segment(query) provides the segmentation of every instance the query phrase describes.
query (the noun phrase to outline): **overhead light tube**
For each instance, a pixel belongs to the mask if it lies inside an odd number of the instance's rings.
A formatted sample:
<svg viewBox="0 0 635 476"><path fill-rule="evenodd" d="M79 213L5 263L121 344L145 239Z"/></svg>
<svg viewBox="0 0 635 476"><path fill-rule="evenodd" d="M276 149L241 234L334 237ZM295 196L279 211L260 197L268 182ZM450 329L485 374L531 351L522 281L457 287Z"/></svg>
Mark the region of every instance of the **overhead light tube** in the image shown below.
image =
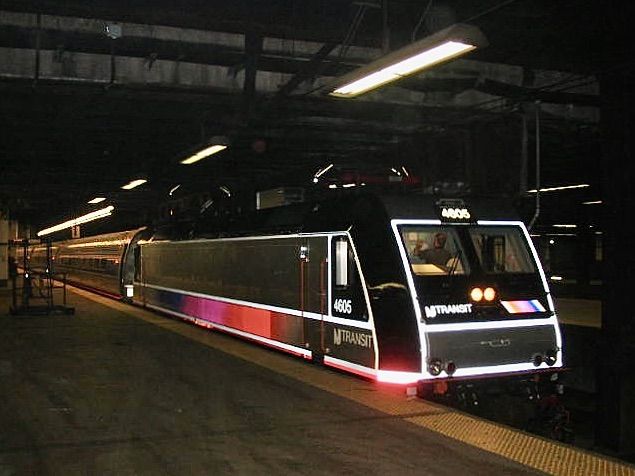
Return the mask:
<svg viewBox="0 0 635 476"><path fill-rule="evenodd" d="M129 190L141 185L147 182L147 180L145 179L136 179L121 187L121 188L125 190Z"/></svg>
<svg viewBox="0 0 635 476"><path fill-rule="evenodd" d="M96 197L87 202L89 204L95 204L100 203L106 200L106 197Z"/></svg>
<svg viewBox="0 0 635 476"><path fill-rule="evenodd" d="M197 162L205 158L222 151L226 149L227 145L218 144L214 144L201 150L185 159L180 162L182 164L189 165Z"/></svg>
<svg viewBox="0 0 635 476"><path fill-rule="evenodd" d="M561 186L544 188L540 188L539 192L548 192L566 190L584 188L590 187L590 184L577 184L579 185L575 185ZM527 190L527 193L536 193L539 191L536 189L530 189L532 190Z"/></svg>
<svg viewBox="0 0 635 476"><path fill-rule="evenodd" d="M44 236L61 230L106 217L111 215L115 207L111 205L104 208L64 222L42 230L37 233L37 236Z"/></svg>
<svg viewBox="0 0 635 476"><path fill-rule="evenodd" d="M458 57L480 47L487 46L487 41L478 28L471 25L455 24L428 37L410 44L349 73L337 80L337 84L329 94L336 97L351 98L374 89L388 83Z"/></svg>

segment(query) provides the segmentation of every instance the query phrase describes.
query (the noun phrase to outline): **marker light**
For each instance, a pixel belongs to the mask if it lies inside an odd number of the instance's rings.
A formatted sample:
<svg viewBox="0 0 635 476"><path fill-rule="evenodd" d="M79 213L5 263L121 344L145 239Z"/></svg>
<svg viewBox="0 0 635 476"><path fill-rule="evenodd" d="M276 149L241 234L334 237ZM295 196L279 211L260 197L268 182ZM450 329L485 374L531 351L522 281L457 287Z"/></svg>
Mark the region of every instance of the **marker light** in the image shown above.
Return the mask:
<svg viewBox="0 0 635 476"><path fill-rule="evenodd" d="M494 289L490 287L488 287L484 290L483 294L483 298L484 296L485 300L490 302L494 300L496 296L496 293Z"/></svg>
<svg viewBox="0 0 635 476"><path fill-rule="evenodd" d="M428 365L428 372L433 376L438 376L441 372L443 368L442 362L438 359L432 359Z"/></svg>
<svg viewBox="0 0 635 476"><path fill-rule="evenodd" d="M478 302L479 302L483 299L484 295L483 291L480 288L476 287L477 288L473 288L470 292L470 297L473 301Z"/></svg>
<svg viewBox="0 0 635 476"><path fill-rule="evenodd" d="M383 57L357 69L337 80L339 85L329 95L346 98L354 97L388 83L457 57L487 43L485 38L478 28L469 25L455 24L428 37L410 44Z"/></svg>
<svg viewBox="0 0 635 476"><path fill-rule="evenodd" d="M557 350L553 349L550 349L546 352L545 357L545 362L546 362L548 366L552 366L556 363L557 359Z"/></svg>
<svg viewBox="0 0 635 476"><path fill-rule="evenodd" d="M447 372L448 376L452 376L455 373L456 369L456 365L454 362L450 361L446 364L446 374Z"/></svg>

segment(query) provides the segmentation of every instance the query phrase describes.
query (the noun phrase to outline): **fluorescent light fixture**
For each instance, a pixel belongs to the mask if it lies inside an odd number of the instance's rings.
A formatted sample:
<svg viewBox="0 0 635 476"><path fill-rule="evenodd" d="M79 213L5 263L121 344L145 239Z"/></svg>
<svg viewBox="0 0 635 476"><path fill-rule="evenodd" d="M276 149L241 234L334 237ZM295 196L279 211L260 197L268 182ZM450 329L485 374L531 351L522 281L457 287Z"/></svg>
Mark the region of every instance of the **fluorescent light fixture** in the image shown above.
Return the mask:
<svg viewBox="0 0 635 476"><path fill-rule="evenodd" d="M129 190L141 185L147 182L147 180L143 179L138 179L132 181L125 185L121 187L122 189Z"/></svg>
<svg viewBox="0 0 635 476"><path fill-rule="evenodd" d="M583 205L592 205L601 204L604 202L601 200L595 200L597 201L592 201L582 202Z"/></svg>
<svg viewBox="0 0 635 476"><path fill-rule="evenodd" d="M577 225L575 224L554 224L551 226L558 228L577 228Z"/></svg>
<svg viewBox="0 0 635 476"><path fill-rule="evenodd" d="M313 178L318 178L321 176L333 167L334 166L333 162L323 169L317 171Z"/></svg>
<svg viewBox="0 0 635 476"><path fill-rule="evenodd" d="M78 217L42 230L37 233L37 236L42 236L46 235L68 228L109 216L111 215L113 210L114 210L114 206L111 205L102 209L88 213L88 214Z"/></svg>
<svg viewBox="0 0 635 476"><path fill-rule="evenodd" d="M96 204L104 201L107 199L104 197L96 197L86 203L91 204Z"/></svg>
<svg viewBox="0 0 635 476"><path fill-rule="evenodd" d="M351 72L343 76L337 80L337 85L329 94L336 97L348 98L356 96L388 83L419 72L424 69L455 58L479 47L487 46L487 41L479 29L472 25L456 24L408 45Z"/></svg>
<svg viewBox="0 0 635 476"><path fill-rule="evenodd" d="M563 280L562 276L554 275L549 278L553 281L561 281Z"/></svg>
<svg viewBox="0 0 635 476"><path fill-rule="evenodd" d="M128 240L116 239L114 240L99 241L95 241L84 243L77 243L68 245L68 248L84 248L91 247L114 246L119 246L128 243Z"/></svg>
<svg viewBox="0 0 635 476"><path fill-rule="evenodd" d="M590 185L588 184L579 184L577 185L561 186L557 187L543 188L540 189L540 192L546 192L557 191L573 189L583 188L590 187ZM537 193L537 189L531 189L533 190L528 190L527 193Z"/></svg>
<svg viewBox="0 0 635 476"><path fill-rule="evenodd" d="M189 165L197 162L207 157L226 149L227 145L218 144L214 144L205 148L183 160L179 163Z"/></svg>

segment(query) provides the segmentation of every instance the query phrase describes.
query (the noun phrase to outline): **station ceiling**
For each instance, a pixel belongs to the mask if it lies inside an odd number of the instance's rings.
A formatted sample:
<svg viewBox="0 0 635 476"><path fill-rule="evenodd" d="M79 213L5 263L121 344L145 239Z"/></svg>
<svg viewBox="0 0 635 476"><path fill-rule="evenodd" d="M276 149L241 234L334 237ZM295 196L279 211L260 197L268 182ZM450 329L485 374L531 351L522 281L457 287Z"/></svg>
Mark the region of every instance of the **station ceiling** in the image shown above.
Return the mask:
<svg viewBox="0 0 635 476"><path fill-rule="evenodd" d="M344 167L384 169L404 164L425 176L416 157L434 141L460 141L484 128L518 124L518 149L512 152L520 155L524 140L527 166L520 184L533 187L537 100L540 104L541 182L543 186L590 184L572 198L567 214L580 217L581 202L600 200L599 76L610 66L611 37L606 35L602 1L538 0L357 1L327 0L140 1L1 0L0 15L0 200L14 217L40 227L91 209L85 202L101 194L128 212L154 210L177 183L196 189L256 190L283 185L310 184L315 171L333 162ZM463 59L354 100L335 99L326 94L333 79L375 58L458 21L479 27L490 44ZM190 167L178 161L213 137L224 137L231 145L226 151ZM145 185L127 193L119 187L138 176L149 180Z"/></svg>

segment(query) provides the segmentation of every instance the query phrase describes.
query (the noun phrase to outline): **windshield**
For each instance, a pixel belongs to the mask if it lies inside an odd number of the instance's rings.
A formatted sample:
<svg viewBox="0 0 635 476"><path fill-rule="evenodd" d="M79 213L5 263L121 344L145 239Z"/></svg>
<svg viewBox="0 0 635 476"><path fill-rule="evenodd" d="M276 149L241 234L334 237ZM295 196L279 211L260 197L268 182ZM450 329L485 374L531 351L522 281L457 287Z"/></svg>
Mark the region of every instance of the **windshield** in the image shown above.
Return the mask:
<svg viewBox="0 0 635 476"><path fill-rule="evenodd" d="M469 271L466 266L464 249L456 230L449 227L424 225L409 225L401 227L401 235L408 254L409 259L413 272L418 275L432 275L465 274Z"/></svg>
<svg viewBox="0 0 635 476"><path fill-rule="evenodd" d="M521 273L533 273L536 269L528 250L525 238L520 227L508 225L466 225L458 226L436 225L401 225L400 232L413 274L421 276L448 275L467 275L479 267L481 272L488 274Z"/></svg>
<svg viewBox="0 0 635 476"><path fill-rule="evenodd" d="M487 274L516 273L535 273L535 265L528 252L525 239L518 227L508 226L498 226L496 227L475 227L469 229L470 238L475 249L482 270Z"/></svg>

